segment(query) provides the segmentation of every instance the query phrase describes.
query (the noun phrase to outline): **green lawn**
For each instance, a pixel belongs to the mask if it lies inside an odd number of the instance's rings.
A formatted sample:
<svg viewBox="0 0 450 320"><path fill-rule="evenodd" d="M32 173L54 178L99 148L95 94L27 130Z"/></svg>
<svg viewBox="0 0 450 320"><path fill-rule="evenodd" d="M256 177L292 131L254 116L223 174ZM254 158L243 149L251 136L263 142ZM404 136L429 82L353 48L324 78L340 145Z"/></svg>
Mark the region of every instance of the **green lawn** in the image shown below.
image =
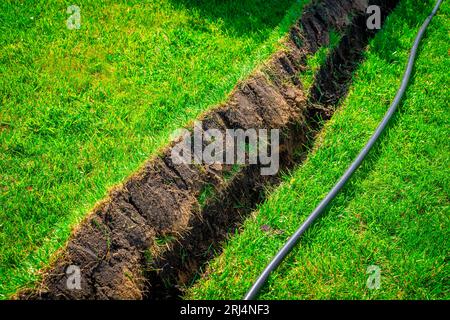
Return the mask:
<svg viewBox="0 0 450 320"><path fill-rule="evenodd" d="M172 130L181 127L211 106L223 101L238 81L244 78L281 46L281 40L300 13L305 1L285 0L214 0L88 1L81 1L81 29L70 30L66 27L67 9L74 1L0 1L0 298L6 298L19 288L32 283L38 270L47 264L51 255L64 244L72 227L86 215L96 202L104 197L110 187L122 181L166 143Z"/></svg>
<svg viewBox="0 0 450 320"><path fill-rule="evenodd" d="M326 215L305 234L300 243L271 277L260 298L265 299L437 299L450 299L450 212L449 208L450 156L449 130L450 126L448 75L450 68L449 50L450 6L446 0L431 24L423 41L416 65L414 75L404 100L385 134L344 190L331 205ZM420 1L402 0L400 5L389 18L385 27L371 42L365 61L357 70L350 93L333 117L325 126L305 163L284 178L284 182L243 226L240 233L232 236L225 246L224 252L209 264L207 274L186 292L186 297L197 299L240 299L276 252L334 184L368 139L383 116L395 94L405 67L409 51L419 27L434 5L435 0ZM381 271L381 286L379 290L369 290L365 284L369 275L365 273L370 265L377 265Z"/></svg>

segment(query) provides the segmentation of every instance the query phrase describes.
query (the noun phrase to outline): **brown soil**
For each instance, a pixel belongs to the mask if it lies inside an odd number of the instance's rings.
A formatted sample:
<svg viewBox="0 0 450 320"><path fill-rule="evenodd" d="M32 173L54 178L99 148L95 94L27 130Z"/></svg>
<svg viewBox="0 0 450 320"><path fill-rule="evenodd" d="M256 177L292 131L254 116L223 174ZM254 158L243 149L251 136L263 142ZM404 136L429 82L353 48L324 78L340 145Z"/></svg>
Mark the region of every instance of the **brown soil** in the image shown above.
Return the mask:
<svg viewBox="0 0 450 320"><path fill-rule="evenodd" d="M142 169L110 194L109 198L100 204L73 233L67 245L44 276L41 284L34 290L20 292L19 299L163 299L180 297L182 287L191 284L204 264L221 250L220 244L264 198L265 188L278 184L279 176L261 176L259 164L243 166L230 177L230 166L176 165L170 159L172 144L161 155L148 161ZM220 130L242 128L278 128L282 132L280 143L280 168L286 170L299 163L314 134L320 128L319 119L326 119L331 116L339 100L346 95L353 71L362 58L362 53L372 32L365 28L365 11L367 0L325 0L309 6L298 23L291 30L285 51L277 53L262 69L236 88L227 103L205 114L202 118L204 130L215 128ZM331 29L342 34L342 40L316 75L315 82L309 94L305 93L297 75L306 68L306 57L328 43ZM81 289L68 289L66 270L71 264L81 267ZM398 1L377 0L370 3L380 5L386 15ZM198 199L207 187L214 189L214 194L202 205Z"/></svg>

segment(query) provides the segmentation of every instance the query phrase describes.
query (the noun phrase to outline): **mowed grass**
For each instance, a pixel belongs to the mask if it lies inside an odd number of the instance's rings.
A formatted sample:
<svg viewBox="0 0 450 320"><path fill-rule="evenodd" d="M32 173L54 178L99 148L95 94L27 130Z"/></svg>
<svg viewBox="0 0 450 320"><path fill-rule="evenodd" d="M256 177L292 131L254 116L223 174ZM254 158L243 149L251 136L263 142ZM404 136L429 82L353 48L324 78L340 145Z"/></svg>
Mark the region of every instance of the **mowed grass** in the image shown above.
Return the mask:
<svg viewBox="0 0 450 320"><path fill-rule="evenodd" d="M277 271L273 273L266 287L262 290L261 299L450 299L450 271L449 267L450 237L449 182L450 148L448 136L450 132L449 91L448 87L450 66L448 37L450 6L446 0L433 20L422 43L413 77L403 102L386 132L340 195L333 202L326 213L305 235ZM326 124L305 163L284 178L284 182L243 226L241 232L232 236L225 246L224 252L209 264L206 274L185 294L188 299L241 299L271 258L330 189L364 145L380 121L394 96L405 68L409 51L419 27L434 5L434 0L422 1L402 0L383 28L371 42L364 62L357 70L350 93L332 119ZM377 290L367 288L368 268L372 265L379 266L382 286Z"/></svg>
<svg viewBox="0 0 450 320"><path fill-rule="evenodd" d="M244 78L267 57L281 47L281 39L301 12L304 1L285 0L209 1L158 0L146 1L52 1L1 1L0 6L0 298L6 298L22 286L30 285L36 278L37 271L48 264L50 257L68 238L71 228L81 220L97 201L107 195L108 188L122 181L167 142L172 131L186 124L208 108L223 101L238 81ZM77 3L81 9L81 29L69 30L66 26L67 6Z"/></svg>

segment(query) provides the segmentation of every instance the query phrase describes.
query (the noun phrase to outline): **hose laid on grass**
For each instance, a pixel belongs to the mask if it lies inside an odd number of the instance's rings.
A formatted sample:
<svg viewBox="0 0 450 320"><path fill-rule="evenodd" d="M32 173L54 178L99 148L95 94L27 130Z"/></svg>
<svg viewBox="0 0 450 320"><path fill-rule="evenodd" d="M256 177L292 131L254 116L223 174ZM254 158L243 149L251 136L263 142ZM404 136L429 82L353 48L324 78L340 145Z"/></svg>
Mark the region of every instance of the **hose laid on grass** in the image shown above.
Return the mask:
<svg viewBox="0 0 450 320"><path fill-rule="evenodd" d="M352 163L334 186L304 222L289 239L274 257L257 279L245 296L243 300L252 300L256 298L260 290L273 270L275 270L300 239L302 235L308 228L320 215L324 211L327 206L336 196L362 162L387 125L392 116L396 110L406 90L410 78L420 42L431 20L436 13L443 0L438 0L431 14L426 19L422 25L416 37L409 56L408 64L403 76L401 84L393 101L381 122L369 140Z"/></svg>

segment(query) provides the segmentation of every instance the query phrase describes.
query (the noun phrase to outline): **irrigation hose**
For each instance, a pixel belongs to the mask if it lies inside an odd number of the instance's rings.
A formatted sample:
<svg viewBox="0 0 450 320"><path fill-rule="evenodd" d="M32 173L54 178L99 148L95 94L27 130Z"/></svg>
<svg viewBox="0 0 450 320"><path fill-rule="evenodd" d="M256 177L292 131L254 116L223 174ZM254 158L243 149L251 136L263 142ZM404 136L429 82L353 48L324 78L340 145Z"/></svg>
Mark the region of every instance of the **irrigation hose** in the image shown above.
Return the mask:
<svg viewBox="0 0 450 320"><path fill-rule="evenodd" d="M443 0L438 0L431 14L426 19L422 25L416 37L410 53L408 63L399 88L393 101L376 130L352 163L326 196L278 252L257 279L245 296L243 300L251 300L255 299L271 273L276 269L287 255L297 243L302 235L308 228L321 214L325 209L329 203L333 200L362 162L385 128L398 106L405 92L409 82L420 42L431 20L438 10Z"/></svg>

